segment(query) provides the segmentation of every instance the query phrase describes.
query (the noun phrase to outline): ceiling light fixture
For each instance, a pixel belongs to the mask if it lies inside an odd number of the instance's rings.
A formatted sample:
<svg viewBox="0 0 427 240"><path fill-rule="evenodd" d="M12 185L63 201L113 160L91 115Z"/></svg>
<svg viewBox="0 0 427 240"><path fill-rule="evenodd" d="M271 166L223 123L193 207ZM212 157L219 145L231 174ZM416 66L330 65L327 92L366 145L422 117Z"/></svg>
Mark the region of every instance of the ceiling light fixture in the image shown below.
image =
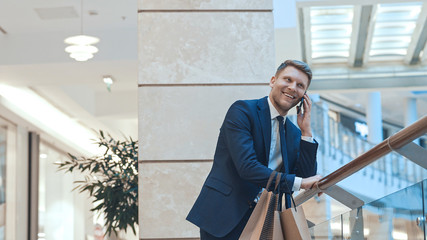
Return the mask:
<svg viewBox="0 0 427 240"><path fill-rule="evenodd" d="M111 92L111 86L114 82L112 76L106 75L108 76L103 76L103 80L104 82L107 86L108 91Z"/></svg>
<svg viewBox="0 0 427 240"><path fill-rule="evenodd" d="M86 61L89 59L93 58L93 54L99 51L97 47L91 45L99 42L99 38L94 37L85 35L83 35L83 0L81 0L81 22L80 35L69 37L64 40L64 42L71 45L71 46L66 47L65 50L68 53L70 53L70 57L76 60L77 61Z"/></svg>

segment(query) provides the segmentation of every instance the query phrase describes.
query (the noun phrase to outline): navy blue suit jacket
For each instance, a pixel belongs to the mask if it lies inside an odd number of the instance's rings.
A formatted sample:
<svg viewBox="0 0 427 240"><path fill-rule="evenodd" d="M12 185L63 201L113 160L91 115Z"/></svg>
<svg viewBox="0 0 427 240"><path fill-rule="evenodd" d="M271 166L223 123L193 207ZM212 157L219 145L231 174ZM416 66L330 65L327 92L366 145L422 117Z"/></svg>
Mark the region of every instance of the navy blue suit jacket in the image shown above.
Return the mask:
<svg viewBox="0 0 427 240"><path fill-rule="evenodd" d="M235 102L228 111L220 131L212 168L193 207L186 219L216 237L224 237L238 224L248 210L251 204L261 189L266 187L268 179L273 170L268 168L268 163L271 139L271 117L267 97L256 100L243 100ZM316 154L318 144L305 141L301 141L301 131L291 122L287 119L285 124L286 144L286 156L283 163L288 166L281 168L290 170L281 177L281 191L290 194L294 183L295 176L308 177L316 174ZM287 208L291 204L286 200Z"/></svg>

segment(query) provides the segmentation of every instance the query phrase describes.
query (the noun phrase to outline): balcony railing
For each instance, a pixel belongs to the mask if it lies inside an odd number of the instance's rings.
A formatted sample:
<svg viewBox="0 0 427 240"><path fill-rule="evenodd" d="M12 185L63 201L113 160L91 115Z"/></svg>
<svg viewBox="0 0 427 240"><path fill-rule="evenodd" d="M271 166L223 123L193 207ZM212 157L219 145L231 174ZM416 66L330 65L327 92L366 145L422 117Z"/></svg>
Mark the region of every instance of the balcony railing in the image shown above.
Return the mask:
<svg viewBox="0 0 427 240"><path fill-rule="evenodd" d="M408 144L412 143L412 141L427 133L427 115L411 125L403 129L366 152L357 157L352 161L335 171L321 179L316 185L316 188L304 192L298 195L295 199L297 204L301 204L320 192L326 190L330 187L333 186L342 180L357 172L382 157L394 150L398 150Z"/></svg>
<svg viewBox="0 0 427 240"><path fill-rule="evenodd" d="M329 116L327 106L317 103L312 106L312 126L314 137L319 143L319 164L318 173L322 175L326 175L338 168L346 164L363 153L375 146L375 144L368 142L365 138L344 126L339 122ZM427 177L427 170L420 168L415 164L396 152L390 152L363 169L357 176L363 176L377 182L378 187L382 184L381 192L390 193L407 186L411 185L424 179ZM291 116L291 120L295 120Z"/></svg>

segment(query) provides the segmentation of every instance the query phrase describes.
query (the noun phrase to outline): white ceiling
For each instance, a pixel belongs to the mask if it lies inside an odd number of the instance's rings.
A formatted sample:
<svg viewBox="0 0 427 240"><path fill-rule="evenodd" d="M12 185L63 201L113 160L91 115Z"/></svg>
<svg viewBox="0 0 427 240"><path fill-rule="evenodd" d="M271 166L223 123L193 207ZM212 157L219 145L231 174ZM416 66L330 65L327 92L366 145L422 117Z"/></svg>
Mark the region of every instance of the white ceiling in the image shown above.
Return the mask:
<svg viewBox="0 0 427 240"><path fill-rule="evenodd" d="M0 26L6 33L0 32L0 83L23 87L29 87L52 103L68 115L93 129L102 129L110 132L114 135L123 134L137 138L137 1L133 0L88 0L82 1L62 0L2 0L0 4ZM67 45L63 41L67 37L81 34L81 26L83 26L83 34L95 36L101 39L96 45L99 49L94 58L86 62L77 62L70 58L64 49ZM101 79L106 75L112 75L115 81L109 92ZM83 5L83 19L80 18Z"/></svg>
<svg viewBox="0 0 427 240"><path fill-rule="evenodd" d="M80 33L81 19L81 7L83 6L83 26L85 34L89 34L93 31L110 31L122 28L128 28L136 31L137 21L137 1L133 0L125 0L121 1L115 0L83 0L83 5L81 1L77 0L35 0L31 1L27 0L3 0L0 4L0 26L11 35L34 33L59 32L69 35L73 35ZM41 19L38 12L45 12L45 19ZM64 8L71 10L72 14L65 14L70 11L63 11ZM98 13L90 15L91 12Z"/></svg>

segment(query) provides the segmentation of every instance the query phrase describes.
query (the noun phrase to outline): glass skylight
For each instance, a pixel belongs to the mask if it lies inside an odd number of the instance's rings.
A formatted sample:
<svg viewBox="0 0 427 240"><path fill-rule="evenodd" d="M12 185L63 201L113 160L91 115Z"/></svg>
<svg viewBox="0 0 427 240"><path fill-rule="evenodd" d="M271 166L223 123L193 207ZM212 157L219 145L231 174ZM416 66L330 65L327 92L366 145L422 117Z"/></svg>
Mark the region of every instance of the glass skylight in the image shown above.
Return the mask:
<svg viewBox="0 0 427 240"><path fill-rule="evenodd" d="M414 2L412 3L404 3L382 4L378 4L376 19L369 55L369 60L390 60L403 59L407 53L407 50L411 40L412 35L416 25L416 22L421 11L422 2Z"/></svg>
<svg viewBox="0 0 427 240"><path fill-rule="evenodd" d="M313 61L319 60L323 61L329 59L335 62L347 61L349 54L352 30L353 14L353 6L327 6L323 7L311 7L310 10L311 54Z"/></svg>

